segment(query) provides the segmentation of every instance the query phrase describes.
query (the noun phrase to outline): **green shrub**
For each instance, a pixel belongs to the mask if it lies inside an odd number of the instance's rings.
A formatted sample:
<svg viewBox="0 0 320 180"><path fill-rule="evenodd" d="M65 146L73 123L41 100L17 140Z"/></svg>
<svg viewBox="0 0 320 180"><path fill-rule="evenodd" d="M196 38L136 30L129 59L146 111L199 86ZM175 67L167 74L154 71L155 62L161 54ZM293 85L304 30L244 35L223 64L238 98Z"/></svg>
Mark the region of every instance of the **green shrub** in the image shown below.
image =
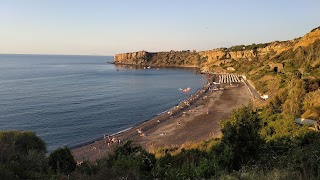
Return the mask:
<svg viewBox="0 0 320 180"><path fill-rule="evenodd" d="M34 150L39 151L46 152L46 146L44 142L41 138L37 137L35 133L34 132L26 131L3 131L5 132L0 132L0 142L7 147L13 147L15 152L17 152L23 154L27 154L29 150Z"/></svg>
<svg viewBox="0 0 320 180"><path fill-rule="evenodd" d="M260 123L260 119L258 116L257 112L253 110L251 104L250 106L237 109L233 111L230 116L227 120L222 122L221 129L223 135L221 141L222 146L225 148L229 148L231 152L228 152L232 157L228 163L230 163L233 170L238 170L244 164L248 163L252 160L256 158L259 151L259 148L263 143L262 139L260 138L259 131L261 127Z"/></svg>
<svg viewBox="0 0 320 180"><path fill-rule="evenodd" d="M59 172L64 174L68 174L75 170L76 166L76 163L72 154L71 153L70 149L66 147L62 148L59 148L51 153L49 156L48 161L48 163L51 168L55 173Z"/></svg>
<svg viewBox="0 0 320 180"><path fill-rule="evenodd" d="M46 148L45 144L41 138L37 137L34 132L20 131L5 131L0 133L0 177L4 179L42 179L47 174L48 168L46 159L45 154Z"/></svg>

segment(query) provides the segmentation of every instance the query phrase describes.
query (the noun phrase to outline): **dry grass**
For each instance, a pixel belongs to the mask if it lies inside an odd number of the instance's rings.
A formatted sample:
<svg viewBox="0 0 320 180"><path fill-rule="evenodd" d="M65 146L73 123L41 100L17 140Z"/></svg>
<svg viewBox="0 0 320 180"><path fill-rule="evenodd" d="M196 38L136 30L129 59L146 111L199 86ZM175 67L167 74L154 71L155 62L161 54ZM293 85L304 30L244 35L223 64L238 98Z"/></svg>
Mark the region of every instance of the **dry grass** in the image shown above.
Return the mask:
<svg viewBox="0 0 320 180"><path fill-rule="evenodd" d="M194 149L198 149L198 150L207 152L211 149L213 145L217 144L220 140L220 138L212 138L208 140L204 140L198 143L194 142L187 142L181 145L181 146L173 144L172 145L160 148L154 148L154 146L149 146L147 149L149 152L155 154L156 158L160 158L165 156L166 154L175 155L179 154L182 150L183 149L187 150Z"/></svg>

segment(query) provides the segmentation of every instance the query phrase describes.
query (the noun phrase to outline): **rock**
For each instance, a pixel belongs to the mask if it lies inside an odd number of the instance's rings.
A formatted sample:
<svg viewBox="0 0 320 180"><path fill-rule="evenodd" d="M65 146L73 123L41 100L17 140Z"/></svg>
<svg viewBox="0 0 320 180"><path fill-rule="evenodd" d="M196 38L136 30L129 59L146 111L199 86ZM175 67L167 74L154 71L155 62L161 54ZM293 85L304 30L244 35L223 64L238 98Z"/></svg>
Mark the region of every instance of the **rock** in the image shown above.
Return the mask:
<svg viewBox="0 0 320 180"><path fill-rule="evenodd" d="M147 66L188 67L197 67L205 71L209 71L213 68L223 71L223 68L219 67L220 64L227 64L233 61L241 61L245 60L248 61L257 60L265 58L269 58L274 57L287 50L292 49L294 50L302 46L307 46L311 44L320 39L320 27L314 29L302 37L289 41L277 41L269 43L261 44L254 44L246 46L242 45L235 48L219 48L215 49L196 52L196 50L190 51L176 51L172 50L168 52L157 52L153 53L145 51L141 51L128 53L116 54L114 57L114 64L127 64L134 65ZM278 72L283 72L283 66L279 65L272 65L269 67L274 69L276 66Z"/></svg>

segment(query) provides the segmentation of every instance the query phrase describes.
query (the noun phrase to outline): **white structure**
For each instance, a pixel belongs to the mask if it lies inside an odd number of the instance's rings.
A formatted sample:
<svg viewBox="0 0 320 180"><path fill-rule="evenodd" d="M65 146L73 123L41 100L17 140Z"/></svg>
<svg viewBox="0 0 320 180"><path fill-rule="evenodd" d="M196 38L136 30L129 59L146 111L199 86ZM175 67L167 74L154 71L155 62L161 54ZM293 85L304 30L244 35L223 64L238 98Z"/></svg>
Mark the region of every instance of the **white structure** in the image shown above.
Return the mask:
<svg viewBox="0 0 320 180"><path fill-rule="evenodd" d="M227 84L236 82L240 82L239 76L238 75L230 74L221 74L223 75L219 75L219 83L223 84Z"/></svg>
<svg viewBox="0 0 320 180"><path fill-rule="evenodd" d="M268 95L264 95L260 97L265 100L269 98L269 96Z"/></svg>
<svg viewBox="0 0 320 180"><path fill-rule="evenodd" d="M294 120L296 121L295 122L302 125L315 125L313 124L317 121L314 120L302 118L298 118Z"/></svg>

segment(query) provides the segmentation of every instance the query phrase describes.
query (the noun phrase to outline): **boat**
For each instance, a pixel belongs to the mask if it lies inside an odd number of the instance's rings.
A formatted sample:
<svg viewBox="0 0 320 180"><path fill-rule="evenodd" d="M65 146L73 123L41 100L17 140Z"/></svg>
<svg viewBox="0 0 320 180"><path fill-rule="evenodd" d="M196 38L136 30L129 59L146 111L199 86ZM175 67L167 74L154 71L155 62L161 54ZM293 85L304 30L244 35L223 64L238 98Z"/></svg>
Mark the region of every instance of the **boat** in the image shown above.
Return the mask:
<svg viewBox="0 0 320 180"><path fill-rule="evenodd" d="M188 92L192 89L189 87L186 88L181 91L186 92Z"/></svg>

